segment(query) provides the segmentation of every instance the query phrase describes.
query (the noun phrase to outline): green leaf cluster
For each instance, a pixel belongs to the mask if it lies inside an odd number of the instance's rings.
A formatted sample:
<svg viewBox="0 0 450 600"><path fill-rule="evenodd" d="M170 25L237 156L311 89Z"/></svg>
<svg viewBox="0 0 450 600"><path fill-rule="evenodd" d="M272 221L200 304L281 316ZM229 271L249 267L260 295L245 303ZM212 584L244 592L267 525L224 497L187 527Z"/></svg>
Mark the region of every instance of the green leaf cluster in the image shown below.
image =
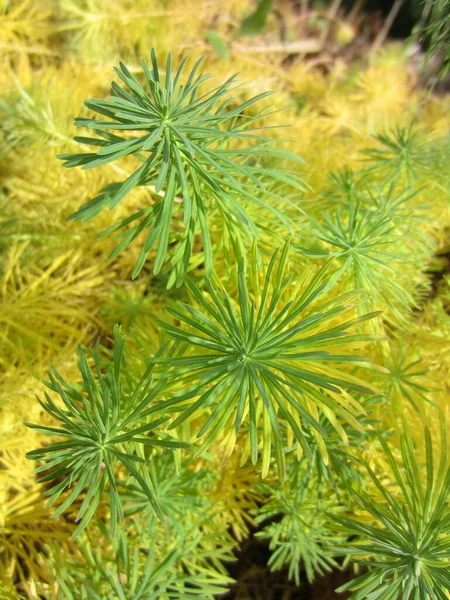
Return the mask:
<svg viewBox="0 0 450 600"><path fill-rule="evenodd" d="M206 281L207 298L189 279L186 285L199 306L199 310L187 304L168 303L168 311L180 325L162 323L167 333L181 348L167 357L156 357L152 362L168 370L168 377L173 377L177 388L170 398L155 405L154 411L174 411L180 413L169 427L173 429L201 410L208 415L196 437L205 437L199 451L207 449L223 432L232 429L237 433L244 424L247 431L251 459L254 464L258 461L259 433L262 427L263 449L263 475L268 472L273 443L280 477L285 478L285 450L284 433L288 428L307 456L312 456L307 435L316 439L323 455L327 455L324 439L328 436L319 419L321 414L345 440L343 421L359 429L357 416L365 411L353 394L372 394L375 390L354 372L357 367L372 367L370 359L353 352L351 345L375 339L357 330L349 332L377 314L369 313L359 317L354 315L354 308L361 300L359 292L326 299L322 297L327 285L321 270L300 287L287 272L288 245L282 251L272 256L263 277L247 272L244 261L239 262L237 277L238 291L236 301L216 280L216 285Z"/></svg>
<svg viewBox="0 0 450 600"><path fill-rule="evenodd" d="M91 129L98 137L79 136L74 141L100 148L96 152L60 155L66 168L81 166L84 170L100 167L131 155L142 164L122 182L108 184L97 197L84 204L71 218L83 221L89 220L106 208L113 209L137 186L151 186L154 193L147 206L107 229L102 235L120 232L121 241L110 257L116 256L143 233L144 239L132 276L137 277L151 251L156 249L153 267L155 274L160 271L168 257L168 249L172 228L182 226L183 235L169 261L170 278L169 285L181 285L189 267L195 236L201 234L206 272L210 276L213 266L212 242L208 222L211 213L217 212L232 237L242 241L258 237L258 228L246 209L246 204L253 203L264 208L286 223L286 218L269 203L269 198L281 198L282 188L288 185L303 191L304 187L299 177L270 164L286 160L302 162L297 156L273 146L273 140L260 134L254 122L268 111L264 109L253 115L248 113L249 108L270 94L265 92L239 104L229 94L236 89L234 76L210 91L201 91L201 86L209 76L198 74L202 59L198 60L185 81L182 76L188 58L185 58L176 72L172 71L171 54L167 58L164 79L160 72L155 53L152 49L151 69L142 58L144 82L140 82L122 62L116 72L125 87L113 82L109 100L95 99L84 102L88 108L107 119L77 118L75 126Z"/></svg>
<svg viewBox="0 0 450 600"><path fill-rule="evenodd" d="M202 568L194 563L188 568L183 568L182 557L195 554L200 540L199 536L193 541L171 547L161 553L156 544L157 539L155 527L147 533L153 536L153 540L147 544L139 546L131 543L123 531L117 535L111 552L105 552L85 550L85 563L68 565L60 570L58 580L61 592L66 600L109 600L114 597L120 600L197 600L201 598L205 600L213 600L219 594L226 593L230 578L212 568ZM74 579L73 573L79 573Z"/></svg>
<svg viewBox="0 0 450 600"><path fill-rule="evenodd" d="M322 575L339 567L334 549L345 544L347 535L329 518L328 512L334 514L342 511L342 506L337 505L335 495L317 498L317 479L308 479L303 467L293 466L290 479L284 485L276 484L272 486L261 484L260 489L268 499L261 508L255 511L256 516L255 521L262 529L256 533L257 537L268 540L271 555L268 564L271 570L280 570L286 565L288 569L288 576L300 585L300 568L304 571L308 581L312 582L317 575Z"/></svg>
<svg viewBox="0 0 450 600"><path fill-rule="evenodd" d="M168 419L164 417L149 422L145 420L148 404L159 390L151 387L150 367L140 380L132 381L123 356L125 337L117 327L115 334L113 355L111 364L104 372L98 346L94 351L92 368L84 352L80 347L78 364L82 382L77 385L68 384L54 369L50 374L50 381L46 384L48 389L59 395L59 401L54 401L49 393L45 393L45 400L39 400L43 409L58 423L59 427L31 424L26 424L36 431L60 440L27 453L29 458L40 462L36 472L40 474L39 482L54 482L48 493L50 506L58 500L62 500L54 514L59 515L68 509L83 495L75 520L80 522L74 535L78 535L85 529L98 507L104 490L108 488L110 514L111 534L115 533L118 521L123 521L123 509L117 484L118 466L124 468L128 475L137 481L157 514L163 516L155 497L155 492L146 470L146 449L164 448L169 449L188 447L185 443L161 434L157 428Z"/></svg>
<svg viewBox="0 0 450 600"><path fill-rule="evenodd" d="M367 293L367 304L365 309L374 310L383 308L384 318L402 326L410 321L412 310L418 307L422 291L426 289L426 282L419 276L434 244L428 235L416 233L418 222L423 222L426 207L420 204L412 210L411 205L421 190L417 186L405 183L413 171L413 159L405 164L384 157L384 151L376 149L369 167L360 172L345 170L331 175L332 186L323 194L331 208L316 216L311 214L305 224L300 225L294 248L302 256L319 261L331 270L330 283L340 282L344 289L362 289ZM387 168L392 176L382 183L375 179L374 170ZM424 158L424 163L429 169L429 163ZM406 238L411 240L408 244L404 243ZM411 281L412 273L416 279Z"/></svg>
<svg viewBox="0 0 450 600"><path fill-rule="evenodd" d="M425 62L425 66L431 65L431 75L440 80L444 79L450 70L450 49L448 41L450 30L450 0L430 0L424 3L423 12L421 20L425 25L419 33L421 43L425 45L426 51Z"/></svg>
<svg viewBox="0 0 450 600"><path fill-rule="evenodd" d="M364 489L354 493L360 507L372 517L369 523L334 515L334 519L346 529L357 536L354 542L346 548L356 562L367 566L369 570L348 584L341 587L339 591L349 590L353 592L351 599L380 598L388 600L423 600L445 600L450 589L450 563L449 558L450 536L449 506L450 470L447 452L447 439L444 420L441 419L441 454L436 458L429 428L424 429L425 453L425 464L423 469L410 433L407 429L401 438L401 462L397 458L384 440L380 440L392 477L393 484L390 488L385 485L382 478L367 466L367 472L377 491L377 497L372 496Z"/></svg>

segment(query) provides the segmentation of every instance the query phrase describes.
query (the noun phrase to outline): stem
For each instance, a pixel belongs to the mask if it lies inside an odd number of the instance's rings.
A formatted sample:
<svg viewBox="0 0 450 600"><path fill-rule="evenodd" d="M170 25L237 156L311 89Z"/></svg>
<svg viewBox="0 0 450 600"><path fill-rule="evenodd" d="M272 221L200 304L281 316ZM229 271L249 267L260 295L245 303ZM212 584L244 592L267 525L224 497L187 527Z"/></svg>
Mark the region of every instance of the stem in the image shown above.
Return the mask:
<svg viewBox="0 0 450 600"><path fill-rule="evenodd" d="M338 11L341 4L342 0L334 0L327 14L328 18L324 26L320 39L322 46L326 41L328 37L331 28L331 24L335 19Z"/></svg>
<svg viewBox="0 0 450 600"><path fill-rule="evenodd" d="M365 0L356 0L349 14L348 15L347 21L351 24L354 22L357 16L365 3Z"/></svg>
<svg viewBox="0 0 450 600"><path fill-rule="evenodd" d="M389 32L394 21L398 14L401 7L404 3L404 0L395 0L382 28L377 35L373 43L372 48L372 52L377 52L380 48L384 42Z"/></svg>
<svg viewBox="0 0 450 600"><path fill-rule="evenodd" d="M300 10L301 14L306 14L309 10L309 0L301 0Z"/></svg>
<svg viewBox="0 0 450 600"><path fill-rule="evenodd" d="M322 48L320 41L316 39L311 39L309 40L300 40L296 42L275 44L259 45L251 46L253 45L246 45L234 43L234 47L241 51L248 53L279 53L296 54L294 53L303 54L312 54L320 52Z"/></svg>
<svg viewBox="0 0 450 600"><path fill-rule="evenodd" d="M433 0L425 0L424 6L420 19L417 30L417 35L420 36L420 35L423 31L425 29L426 23L431 13L432 6L433 4Z"/></svg>

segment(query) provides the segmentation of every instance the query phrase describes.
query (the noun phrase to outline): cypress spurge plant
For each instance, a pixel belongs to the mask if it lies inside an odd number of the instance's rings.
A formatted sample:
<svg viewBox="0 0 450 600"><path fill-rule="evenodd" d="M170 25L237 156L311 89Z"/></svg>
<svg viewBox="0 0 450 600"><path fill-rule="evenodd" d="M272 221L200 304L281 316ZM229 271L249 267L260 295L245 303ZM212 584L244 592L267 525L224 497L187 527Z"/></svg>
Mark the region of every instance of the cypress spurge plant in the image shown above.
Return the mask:
<svg viewBox="0 0 450 600"><path fill-rule="evenodd" d="M373 137L378 143L378 147L370 148L364 152L370 162L367 167L368 170L380 170L389 178L394 178L405 177L406 181L409 183L420 174L420 172L429 168L430 142L424 132L416 128L412 124L408 127L397 127L383 134L378 134Z"/></svg>
<svg viewBox="0 0 450 600"><path fill-rule="evenodd" d="M174 457L166 453L161 453L149 465L150 477L157 496L161 512L166 516L168 522L172 523L176 534L184 534L184 530L192 525L192 517L204 519L212 507L211 501L208 496L214 488L216 473L207 469L195 470L192 461L183 460L178 470L175 468ZM128 484L119 486L124 500L124 512L126 516L135 516L135 520L142 520L143 529L150 527L157 517L147 496L140 486L128 481Z"/></svg>
<svg viewBox="0 0 450 600"><path fill-rule="evenodd" d="M268 500L261 508L255 511L256 521L261 527L256 537L268 539L271 554L268 565L272 570L278 570L287 565L289 577L300 583L300 568L304 569L308 581L312 582L317 574L321 575L338 566L333 549L336 545L344 545L346 536L327 515L327 511L339 511L343 509L337 505L334 494L317 499L317 481L311 480L305 485L300 476L307 478L303 464L300 468L291 462L290 477L285 484L275 483L270 486L261 483L260 489Z"/></svg>
<svg viewBox="0 0 450 600"><path fill-rule="evenodd" d="M172 277L168 284L181 284L188 269L195 235L201 232L206 272L211 275L213 259L208 218L216 210L234 239L254 238L258 236L258 229L245 207L248 201L264 207L285 223L287 219L268 202L268 198L279 198L285 184L304 190L299 177L273 166L270 162L288 159L295 162L302 162L297 156L273 146L270 138L261 136L254 122L268 111L260 110L255 115L245 112L270 93L265 92L242 103L237 103L229 94L236 89L234 76L212 90L204 92L202 85L209 76L198 74L202 58L195 64L186 80L182 78L187 59L185 58L176 72L172 71L171 54L166 58L165 77L161 77L156 55L152 49L150 68L142 58L143 81L139 81L122 62L116 72L125 87L112 82L111 97L107 100L96 99L86 101L86 106L108 120L77 118L74 125L92 129L97 137L76 137L74 141L100 148L97 152L61 155L65 167L81 166L85 169L100 167L129 155L142 164L122 182L109 184L92 200L82 206L71 218L78 220L89 220L107 207L113 210L136 186L152 186L156 200L108 229L102 235L122 231L122 240L111 256L117 255L145 231L145 238L132 276L137 277L151 251L157 247L153 270L158 273L166 260L171 231L175 214L181 211L184 234L171 261Z"/></svg>
<svg viewBox="0 0 450 600"><path fill-rule="evenodd" d="M80 521L74 535L78 535L85 529L99 505L104 490L108 490L109 498L111 533L115 532L117 522L123 520L122 504L117 488L118 467L125 469L126 473L137 481L157 514L161 515L150 480L142 470L142 466L146 464L144 448L184 448L187 444L163 435L155 435L155 429L168 419L163 417L149 422L142 416L159 388L150 388L150 368L146 371L140 380L134 381L127 368L123 352L125 337L117 327L115 332L113 357L110 366L104 372L98 346L94 351L93 358L94 364L92 368L84 351L79 349L79 369L82 380L81 384L72 385L65 381L56 370L52 370L47 387L58 394L60 402L53 400L50 394L45 393L45 400L39 400L42 407L60 425L56 427L33 424L26 424L38 432L59 439L47 446L28 453L28 457L41 463L35 471L41 474L39 482L54 482L48 492L50 505L61 499L54 516L61 514L80 499L81 505L77 507L76 521Z"/></svg>
<svg viewBox="0 0 450 600"><path fill-rule="evenodd" d="M295 249L304 256L320 261L332 269L331 283L339 281L348 289L361 289L367 292L367 305L371 310L384 307L386 318L390 314L398 323L405 323L412 308L417 306L417 287L411 286L411 272L420 283L420 270L424 265L424 257L431 244L427 236L418 237L414 248L410 248L403 243L404 237L409 235L414 224L414 210L406 204L415 194L405 193L396 198L394 187L390 186L383 190L378 187L372 191L369 187L368 194L349 195L345 202L341 201L333 211L323 213L320 219L310 218L308 224L302 227Z"/></svg>
<svg viewBox="0 0 450 600"><path fill-rule="evenodd" d="M370 515L370 520L345 519L334 514L333 518L358 537L347 549L359 563L369 567L368 571L340 589L353 591L351 600L362 600L366 598L381 598L388 600L445 600L450 590L450 528L449 513L450 467L447 452L446 424L443 418L441 424L441 454L436 458L429 429L424 429L425 451L425 470L420 469L422 463L410 433L407 429L401 438L401 460L400 464L384 440L380 441L391 472L393 487L389 490L368 466L367 472L377 492L377 496L371 496L367 489L354 492L360 507Z"/></svg>
<svg viewBox="0 0 450 600"><path fill-rule="evenodd" d="M324 438L327 434L318 419L322 413L343 438L347 440L342 421L360 427L356 417L364 412L360 403L351 395L356 393L371 394L376 390L352 371L355 366L372 367L371 360L354 352L353 345L374 339L357 329L358 325L374 317L378 313L371 313L358 317L353 308L362 300L358 291L324 300L322 296L327 284L322 271L313 275L300 286L286 270L289 245L285 245L281 253L274 252L261 283L255 271L252 275L246 270L244 261L240 260L237 276L237 298L229 295L219 283L206 283L207 297L189 279L186 284L200 308L168 302L168 310L183 327L162 323L169 337L187 346L184 356L156 357L153 362L169 369L181 390L174 393L172 398L156 405L154 411L172 410L180 413L169 427L174 428L199 411L208 415L196 436L206 436L200 449L205 449L232 427L237 434L244 422L248 431L251 459L254 464L258 460L259 433L262 429L263 474L267 474L273 442L281 478L285 476L285 453L283 433L288 427L302 450L311 456L304 429L311 430L325 456Z"/></svg>
<svg viewBox="0 0 450 600"><path fill-rule="evenodd" d="M429 375L428 370L420 359L411 352L411 347L407 347L404 343L400 343L396 349L394 345L391 353L385 360L385 364L389 372L383 384L383 389L390 400L394 409L403 406L405 400L418 412L431 402L432 391L436 391L436 387Z"/></svg>
<svg viewBox="0 0 450 600"><path fill-rule="evenodd" d="M68 600L109 600L114 597L120 600L146 600L164 598L164 600L212 600L218 595L227 591L227 585L232 581L229 577L211 568L194 568L190 570L183 568L182 561L183 554L194 553L199 542L199 536L190 542L175 546L162 551L157 546L156 528L148 531L154 541L140 547L131 543L123 532L119 533L111 553L96 552L86 556L86 564L73 565L73 572L65 566L60 570L59 585ZM73 578L74 571L78 574Z"/></svg>
<svg viewBox="0 0 450 600"><path fill-rule="evenodd" d="M424 184L442 190L448 195L447 169L449 154L448 136L431 134L411 122L408 126L397 126L385 132L374 135L376 146L366 149L363 153L367 162L365 169L367 173L380 175L388 181L394 181L404 187L417 185L416 190Z"/></svg>

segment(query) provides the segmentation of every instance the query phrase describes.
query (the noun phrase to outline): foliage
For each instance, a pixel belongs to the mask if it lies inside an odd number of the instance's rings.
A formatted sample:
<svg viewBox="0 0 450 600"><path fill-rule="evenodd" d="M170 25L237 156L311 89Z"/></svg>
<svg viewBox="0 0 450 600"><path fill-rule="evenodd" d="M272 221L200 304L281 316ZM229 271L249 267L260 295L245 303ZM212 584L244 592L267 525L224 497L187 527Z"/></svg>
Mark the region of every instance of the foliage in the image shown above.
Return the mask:
<svg viewBox="0 0 450 600"><path fill-rule="evenodd" d="M29 249L29 241L14 243L9 247L2 274L0 294L0 338L2 346L0 353L0 365L30 362L43 362L47 360L50 353L89 339L89 333L92 327L98 325L100 320L96 312L97 303L103 294L103 280L96 265L84 265L80 252L64 253L48 264L26 267Z"/></svg>
<svg viewBox="0 0 450 600"><path fill-rule="evenodd" d="M206 282L209 300L189 280L186 285L202 308L202 312L188 305L168 304L168 310L186 329L164 323L164 328L172 339L190 346L194 350L184 355L157 358L155 362L171 370L181 390L170 399L157 405L154 410L163 411L168 408L181 413L169 427L174 428L199 410L209 408L207 420L197 433L197 437L206 436L201 448L208 448L221 433L233 427L236 435L245 421L248 425L251 461L255 464L258 458L258 428L263 431L263 476L269 470L271 444L274 444L281 480L285 475L285 457L282 433L286 426L291 429L299 445L307 455L311 454L304 430L310 428L325 456L326 448L322 438L327 436L319 422L319 414L323 414L345 440L341 420L359 428L355 417L363 409L350 393L373 393L373 388L356 375L345 371L340 365L370 366L370 360L351 351L354 342L370 341L371 337L359 332L349 334L348 330L376 315L370 313L358 318L350 314L359 300L357 292L324 300L321 296L326 285L320 272L303 283L303 288L291 285L292 275L285 275L288 248L286 244L278 260L278 252L272 256L260 288L258 275L248 276L242 259L238 268L238 296L236 300L223 289Z"/></svg>
<svg viewBox="0 0 450 600"><path fill-rule="evenodd" d="M339 591L350 590L354 592L351 598L355 600L371 597L381 597L394 600L400 597L406 599L427 598L434 600L446 598L450 587L450 574L448 552L450 537L448 506L450 471L447 453L446 421L441 417L441 451L439 460L436 458L429 429L425 428L424 434L425 446L425 471L421 472L421 464L414 447L411 435L406 431L401 440L401 467L385 441L380 440L389 465L394 486L389 488L368 466L367 471L378 493L379 498L371 497L365 489L354 493L358 503L372 517L373 523L332 515L334 519L358 537L347 549L358 563L371 567L368 571L351 582L341 587Z"/></svg>
<svg viewBox="0 0 450 600"><path fill-rule="evenodd" d="M187 59L183 60L178 70L173 74L171 54L167 57L165 83L161 81L156 56L152 49L152 69L142 60L146 90L122 62L116 72L129 91L113 82L110 100L87 100L85 106L110 120L78 118L74 123L79 127L89 127L99 138L78 137L74 139L81 143L101 147L94 153L60 155L65 167L81 166L85 169L96 168L129 155L135 156L144 163L124 181L107 185L97 197L82 206L72 217L77 220L89 220L107 207L113 210L134 187L153 185L157 201L105 231L105 235L133 225L123 232L121 242L111 256L122 251L144 231L148 231L133 273L133 278L139 274L150 251L157 246L154 268L155 274L159 272L166 258L172 220L178 208L182 208L184 233L171 265L176 283L180 285L189 267L194 235L200 230L203 241L206 272L211 275L212 267L211 238L208 227L208 215L214 209L219 211L225 227L237 238L258 236L257 229L241 202L252 201L270 210L283 220L283 216L263 200L264 196L280 196L280 186L287 184L304 189L298 178L264 164L254 164L253 157L301 160L288 152L271 148L271 140L256 133L253 122L264 114L248 115L244 111L269 94L263 93L241 104L233 105L227 96L233 89L234 76L210 92L203 93L198 89L208 76L197 74L202 60L197 61L184 85L181 78ZM141 137L125 138L109 131L130 132L143 130ZM237 148L232 142L240 143Z"/></svg>
<svg viewBox="0 0 450 600"><path fill-rule="evenodd" d="M326 511L336 512L335 496L317 498L317 480L309 479L306 485L301 478L306 475L303 468L294 467L289 481L283 485L272 486L261 485L261 490L268 499L264 505L256 511L256 523L263 526L256 536L269 539L269 547L272 552L268 565L273 570L278 570L288 564L288 576L300 584L300 567L305 571L308 581L312 582L316 575L322 575L339 566L336 561L334 548L346 543L345 535L338 531L328 516Z"/></svg>
<svg viewBox="0 0 450 600"><path fill-rule="evenodd" d="M432 65L432 72L437 71L438 78L442 79L448 74L450 67L450 50L448 42L448 38L450 30L450 0L430 0L424 3L422 20L428 21L426 26L420 33L421 42L426 46L426 63L432 63L434 60L438 65Z"/></svg>
<svg viewBox="0 0 450 600"><path fill-rule="evenodd" d="M167 522L173 525L175 532L183 534L185 529L189 527L194 517L201 518L212 506L207 494L213 489L214 473L204 469L196 472L187 461L183 461L180 472L176 472L173 458L164 453L154 459L149 466L150 475L158 500L158 505ZM125 512L127 516L135 516L136 521L142 520L144 529L154 527L155 514L144 491L137 485L129 483L121 486L125 503ZM189 514L188 520L185 515Z"/></svg>
<svg viewBox="0 0 450 600"><path fill-rule="evenodd" d="M379 426L377 415L378 410L383 407L385 398L380 394L364 399L357 395L364 412L358 419L358 428L353 424L343 423L344 436L340 435L333 427L332 423L322 416L320 422L326 435L324 439L326 454L324 455L316 439L312 437L310 441L311 451L311 458L307 470L304 471L305 465L300 461L298 472L294 469L295 475L291 476L294 482L298 477L303 477L305 486L310 478L314 480L318 497L324 492L333 491L338 500L342 494L347 497L353 481L361 478L359 466L361 462L360 452L367 448L375 434L374 427Z"/></svg>
<svg viewBox="0 0 450 600"><path fill-rule="evenodd" d="M82 386L69 384L53 368L47 387L59 395L65 408L59 407L47 392L44 401L39 401L43 409L62 425L58 428L36 424L27 424L38 432L63 439L45 447L29 452L27 456L42 463L35 471L41 474L39 482L55 481L48 493L50 506L60 498L64 499L55 512L55 516L63 513L83 494L83 499L76 516L76 521L80 521L76 531L77 536L85 529L99 505L104 489L109 487L111 533L115 533L117 522L123 521L123 510L116 482L118 466L124 467L127 473L137 480L157 514L161 515L151 483L141 468L146 462L142 449L146 447L183 448L186 444L164 436L155 436L155 429L167 419L161 418L147 423L144 418L148 404L159 388L149 389L149 369L139 381L130 380L123 354L125 337L117 327L115 335L112 363L104 374L97 345L94 354L94 370L90 367L85 354L80 347L78 365L82 380ZM84 496L83 491L87 486L88 491ZM69 494L64 498L64 493L69 490Z"/></svg>
<svg viewBox="0 0 450 600"><path fill-rule="evenodd" d="M52 555L52 548L56 543L64 555L71 545L69 540L73 527L62 519L51 519L50 511L45 508L45 500L42 488L29 475L29 469L24 468L22 455L18 452L8 453L5 447L0 463L0 549L2 573L10 577L15 573L18 582L22 587L30 577L37 581L50 581L53 575L49 566L49 559Z"/></svg>
<svg viewBox="0 0 450 600"><path fill-rule="evenodd" d="M367 149L365 152L370 162L367 168L370 170L382 170L390 178L398 178L404 176L407 182L411 182L423 170L429 168L430 144L423 132L411 125L407 128L398 127L391 131L385 134L378 134L375 137L380 147Z"/></svg>
<svg viewBox="0 0 450 600"><path fill-rule="evenodd" d="M440 598L448 578L448 498L438 507L447 484L446 437L439 435L438 407L448 416L450 308L448 274L450 112L448 96L423 93L404 45L390 43L364 61L347 61L356 45L343 45L363 29L342 4L335 18L305 17L305 3L279 3L269 16L270 2L154 0L62 0L0 0L0 462L0 597L54 600L101 598L211 598L232 585L230 563L239 555L238 571L248 564L245 553L233 554L256 531L278 576L256 563L235 586L237 597L256 597L261 587L276 595L275 576L287 594L288 576L301 582L341 565L364 563L351 593L370 598ZM327 34L326 52L308 59L295 53L317 41L301 37L315 27ZM81 143L73 140L72 120L85 98L93 98L81 114ZM108 99L111 65L120 63L118 78ZM165 61L139 62L154 46ZM66 162L87 167L63 169L55 154L68 154ZM47 389L39 380L52 363ZM245 38L243 29L264 32ZM413 546L423 539L417 559ZM112 234L93 239L103 229Z"/></svg>
<svg viewBox="0 0 450 600"><path fill-rule="evenodd" d="M333 187L330 191L334 200L332 210L321 214L320 218L310 217L307 224L301 227L302 245L294 244L297 251L311 259L321 259L333 269L332 282L341 281L346 289L362 289L367 292L368 306L371 310L383 308L398 324L407 322L411 309L416 308L421 286L427 285L420 278L420 270L423 266L423 260L428 254L431 242L427 235L417 235L408 247L403 242L405 236L412 237L412 230L420 216L420 206L412 208L412 201L418 192L411 188L398 192L398 185L394 182L383 185L377 183L371 186L367 182L367 175L344 171L333 175ZM375 159L371 164L373 169L378 168L378 163ZM373 150L375 157L381 156L381 151ZM387 158L381 163L389 162Z"/></svg>
<svg viewBox="0 0 450 600"><path fill-rule="evenodd" d="M383 386L386 394L391 401L394 408L401 407L405 400L418 412L430 402L434 386L429 380L429 372L421 359L413 356L410 348L407 348L404 343L400 343L397 348L392 347L392 353L387 359L385 364L389 372L386 378Z"/></svg>
<svg viewBox="0 0 450 600"><path fill-rule="evenodd" d="M264 29L269 15L273 7L273 0L259 0L253 13L246 17L242 22L238 31L239 34L244 35L256 35Z"/></svg>
<svg viewBox="0 0 450 600"><path fill-rule="evenodd" d="M75 571L79 570L78 577L74 580L70 575L70 568L62 567L58 578L61 591L68 600L88 599L107 600L113 596L121 600L137 600L141 598L161 598L161 600L193 600L200 597L206 600L213 600L216 594L225 592L230 579L211 568L207 571L195 568L186 573L180 566L181 556L194 553L199 540L182 546L173 547L161 556L156 545L156 536L149 546L144 548L131 545L122 531L117 537L112 555L95 552L86 557L87 570L85 565L72 565Z"/></svg>

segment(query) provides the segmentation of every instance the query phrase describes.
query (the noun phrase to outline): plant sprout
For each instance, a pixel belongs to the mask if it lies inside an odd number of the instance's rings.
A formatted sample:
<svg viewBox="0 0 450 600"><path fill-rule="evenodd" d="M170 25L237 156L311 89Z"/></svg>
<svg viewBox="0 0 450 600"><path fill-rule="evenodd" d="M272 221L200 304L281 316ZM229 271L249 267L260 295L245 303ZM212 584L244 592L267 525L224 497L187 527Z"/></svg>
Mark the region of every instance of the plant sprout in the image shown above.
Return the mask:
<svg viewBox="0 0 450 600"><path fill-rule="evenodd" d="M188 269L195 235L201 232L207 274L211 274L213 257L207 218L213 209L219 211L225 227L236 237L258 238L258 228L244 207L249 201L267 209L285 223L287 219L263 198L280 198L281 188L287 185L304 190L300 178L269 164L286 160L301 162L299 158L288 152L272 147L272 140L259 134L254 122L268 111L261 110L254 117L245 111L270 94L265 92L240 104L230 97L236 75L207 93L199 90L209 76L198 74L202 59L197 61L185 82L181 77L188 58L183 60L177 71L173 73L171 53L167 57L165 79L161 78L156 56L152 49L151 58L152 69L142 58L141 63L144 75L144 85L121 63L116 73L126 87L124 88L113 81L110 100L95 99L86 101L86 106L108 120L77 118L74 125L92 129L97 137L76 137L75 141L100 148L96 153L61 154L65 167L97 168L132 154L142 164L122 182L107 185L97 197L83 205L71 218L78 220L89 220L107 207L113 209L137 186L154 186L155 201L106 230L103 235L122 230L122 240L111 256L116 256L145 231L144 242L132 275L136 277L141 270L149 253L157 246L153 270L158 274L166 259L172 224L176 212L181 210L184 233L174 265L177 285L181 284Z"/></svg>
<svg viewBox="0 0 450 600"><path fill-rule="evenodd" d="M319 413L323 414L346 440L341 421L360 427L356 417L363 412L362 405L350 394L355 393L372 394L375 389L344 367L371 366L371 360L351 351L352 344L373 339L364 333L348 331L377 315L368 313L360 317L350 315L361 296L356 292L326 301L320 297L326 286L320 274L313 276L300 291L298 285L291 285L292 275L285 275L289 247L285 245L283 251L272 256L259 292L256 278L250 279L241 260L238 270L238 292L236 300L223 289L207 283L208 298L188 280L187 285L202 310L169 302L168 310L184 327L163 323L169 337L191 349L182 356L158 357L153 362L168 369L182 391L173 393L173 398L156 404L154 411L170 410L180 413L169 428L175 428L200 410L208 409L206 421L198 432L197 437L206 436L201 448L206 448L231 426L237 434L244 422L248 428L252 463L258 460L258 430L262 426L263 440L263 473L267 475L272 441L274 445L281 479L285 476L285 452L282 433L285 427L292 430L300 448L310 456L310 449L303 429L310 427L324 455L326 450L323 440L326 435L319 421Z"/></svg>

